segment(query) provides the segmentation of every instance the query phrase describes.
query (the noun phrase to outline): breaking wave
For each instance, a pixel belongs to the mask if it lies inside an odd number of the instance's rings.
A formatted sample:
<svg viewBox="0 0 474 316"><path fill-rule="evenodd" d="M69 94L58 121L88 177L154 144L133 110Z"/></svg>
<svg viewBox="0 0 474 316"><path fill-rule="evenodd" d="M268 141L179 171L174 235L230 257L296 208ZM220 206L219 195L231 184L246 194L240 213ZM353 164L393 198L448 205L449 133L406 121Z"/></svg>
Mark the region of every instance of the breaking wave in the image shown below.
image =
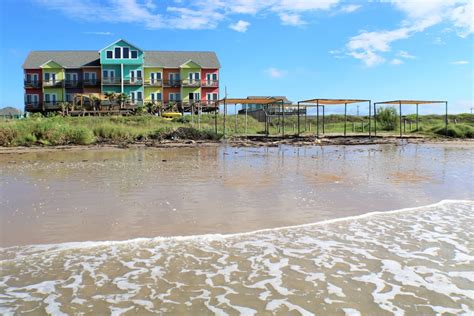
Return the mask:
<svg viewBox="0 0 474 316"><path fill-rule="evenodd" d="M450 313L455 314L474 312L474 201L448 200L432 205L388 212L379 212L303 225L227 235L217 234L194 236L143 238L124 241L86 242L8 247L0 249L0 314L19 314L27 312L44 312L57 315L86 313L137 314L152 312L206 314L242 314L298 312L305 315L321 312L326 314L343 313L350 315L386 313L400 315L405 313L428 314Z"/></svg>

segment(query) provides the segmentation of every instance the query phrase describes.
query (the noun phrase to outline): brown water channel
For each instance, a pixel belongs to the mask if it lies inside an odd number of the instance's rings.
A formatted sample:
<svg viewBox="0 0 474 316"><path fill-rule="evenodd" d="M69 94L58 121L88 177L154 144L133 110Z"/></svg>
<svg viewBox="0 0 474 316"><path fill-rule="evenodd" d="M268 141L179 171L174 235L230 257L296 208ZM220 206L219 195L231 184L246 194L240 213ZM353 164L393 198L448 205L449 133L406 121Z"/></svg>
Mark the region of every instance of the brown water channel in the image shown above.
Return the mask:
<svg viewBox="0 0 474 316"><path fill-rule="evenodd" d="M414 145L396 146L394 145L302 147L283 146L276 148L236 148L223 146L194 148L92 150L40 152L0 155L0 246L54 243L73 241L124 240L139 237L194 235L209 233L234 233L307 223L377 211L383 211L430 204L445 199L473 199L473 175L474 147L463 145Z"/></svg>

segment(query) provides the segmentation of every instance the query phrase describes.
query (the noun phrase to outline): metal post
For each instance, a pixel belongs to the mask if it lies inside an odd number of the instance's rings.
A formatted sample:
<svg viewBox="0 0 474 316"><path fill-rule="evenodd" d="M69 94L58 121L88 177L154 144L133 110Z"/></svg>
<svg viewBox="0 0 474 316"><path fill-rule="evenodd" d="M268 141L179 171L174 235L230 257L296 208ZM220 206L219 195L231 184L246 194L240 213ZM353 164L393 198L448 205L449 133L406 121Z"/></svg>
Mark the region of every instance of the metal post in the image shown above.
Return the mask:
<svg viewBox="0 0 474 316"><path fill-rule="evenodd" d="M285 135L285 114L284 103L285 102L281 101L282 111L283 119L282 134L283 138Z"/></svg>
<svg viewBox="0 0 474 316"><path fill-rule="evenodd" d="M418 108L418 104L416 104L416 128L417 132L419 132L418 127L419 129L419 115Z"/></svg>
<svg viewBox="0 0 474 316"><path fill-rule="evenodd" d="M325 133L325 105L322 106L323 111L322 116L322 132L324 136Z"/></svg>
<svg viewBox="0 0 474 316"><path fill-rule="evenodd" d="M308 106L305 106L305 115L304 119L305 129L305 133L307 130L307 116Z"/></svg>
<svg viewBox="0 0 474 316"><path fill-rule="evenodd" d="M377 136L377 119L376 114L377 116L376 108L376 104L378 103L374 103L374 136Z"/></svg>
<svg viewBox="0 0 474 316"><path fill-rule="evenodd" d="M202 107L200 101L198 104L198 129L201 129L201 117Z"/></svg>
<svg viewBox="0 0 474 316"><path fill-rule="evenodd" d="M399 125L400 131L400 138L402 138L402 110L401 101L399 101L399 123L400 127Z"/></svg>
<svg viewBox="0 0 474 316"><path fill-rule="evenodd" d="M369 101L369 117L368 115L369 122L368 126L369 132L369 138L371 138L371 101Z"/></svg>
<svg viewBox="0 0 474 316"><path fill-rule="evenodd" d="M226 97L224 100L224 109L223 126L223 137L226 138L226 120L227 110Z"/></svg>
<svg viewBox="0 0 474 316"><path fill-rule="evenodd" d="M247 137L248 134L248 104L245 104L245 133Z"/></svg>
<svg viewBox="0 0 474 316"><path fill-rule="evenodd" d="M298 114L297 119L297 127L298 127L297 131L297 135L299 138L300 134L300 102L297 103L297 109L298 111L297 116Z"/></svg>
<svg viewBox="0 0 474 316"><path fill-rule="evenodd" d="M448 136L448 103L446 100L445 105L445 111L446 109L445 118L445 136Z"/></svg>
<svg viewBox="0 0 474 316"><path fill-rule="evenodd" d="M347 121L347 103L345 103L345 110L344 117L345 121L344 122L344 136L346 136L346 132L347 126L346 128L347 123L346 125Z"/></svg>
<svg viewBox="0 0 474 316"><path fill-rule="evenodd" d="M317 102L317 118L316 122L317 128L317 136L319 139L319 99Z"/></svg>
<svg viewBox="0 0 474 316"><path fill-rule="evenodd" d="M238 124L238 115L237 108L237 104L234 104L235 112L235 134L237 134Z"/></svg>

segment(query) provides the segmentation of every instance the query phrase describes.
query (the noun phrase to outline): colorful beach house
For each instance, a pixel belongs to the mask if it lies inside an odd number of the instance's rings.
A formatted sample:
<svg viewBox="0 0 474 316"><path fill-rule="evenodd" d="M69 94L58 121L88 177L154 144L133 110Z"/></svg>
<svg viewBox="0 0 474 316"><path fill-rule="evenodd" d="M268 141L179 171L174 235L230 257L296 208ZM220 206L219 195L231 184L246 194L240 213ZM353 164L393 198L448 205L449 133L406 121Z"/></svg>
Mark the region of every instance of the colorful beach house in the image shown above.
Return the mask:
<svg viewBox="0 0 474 316"><path fill-rule="evenodd" d="M216 54L212 52L184 51L145 51L121 38L98 51L31 51L23 64L24 76L25 102L25 111L32 112L45 112L57 110L65 103L72 103L76 95L88 95L103 99L109 93L123 93L127 95L130 104L137 106L143 105L149 102L167 105L171 103L184 106L197 103L206 104L219 99L219 74L220 64Z"/></svg>

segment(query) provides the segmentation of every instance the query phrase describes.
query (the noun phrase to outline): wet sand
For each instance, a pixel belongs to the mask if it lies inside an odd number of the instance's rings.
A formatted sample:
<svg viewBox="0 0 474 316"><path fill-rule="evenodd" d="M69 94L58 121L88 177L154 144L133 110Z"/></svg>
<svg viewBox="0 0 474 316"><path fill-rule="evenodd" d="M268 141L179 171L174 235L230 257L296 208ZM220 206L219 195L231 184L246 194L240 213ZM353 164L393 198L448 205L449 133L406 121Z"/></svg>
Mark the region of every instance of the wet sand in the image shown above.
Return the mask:
<svg viewBox="0 0 474 316"><path fill-rule="evenodd" d="M383 211L430 204L445 199L473 199L473 174L474 148L470 143L455 142L442 144L392 144L337 146L304 146L278 145L274 147L235 147L228 145L195 146L180 148L157 148L143 147L123 149L87 150L76 148L49 151L35 150L0 155L0 207L1 225L0 246L4 246L104 240L125 240L140 237L195 235L210 233L237 233L261 229L302 224L378 211Z"/></svg>

